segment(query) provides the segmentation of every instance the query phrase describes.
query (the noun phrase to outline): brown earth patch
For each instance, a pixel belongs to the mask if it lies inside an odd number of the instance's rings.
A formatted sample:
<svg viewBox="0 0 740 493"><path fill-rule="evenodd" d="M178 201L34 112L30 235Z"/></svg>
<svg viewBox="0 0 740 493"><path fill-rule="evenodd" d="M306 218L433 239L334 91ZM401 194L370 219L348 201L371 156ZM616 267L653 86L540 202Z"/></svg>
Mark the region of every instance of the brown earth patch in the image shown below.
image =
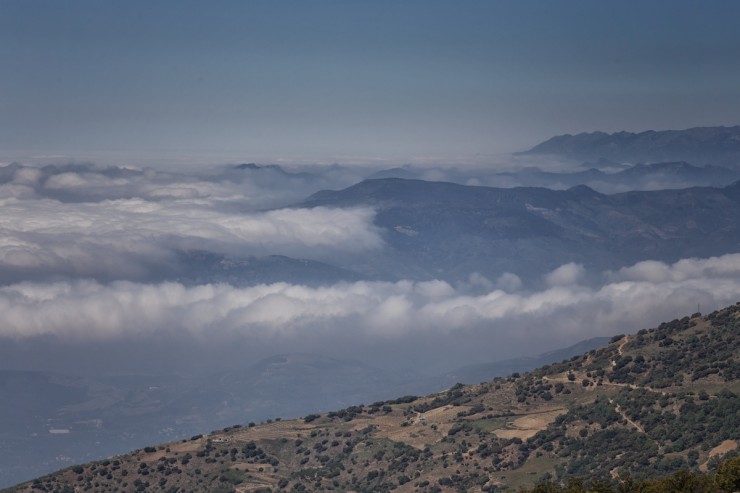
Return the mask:
<svg viewBox="0 0 740 493"><path fill-rule="evenodd" d="M718 455L723 455L726 453L736 449L737 447L737 442L734 440L725 440L717 446L710 450L709 457L712 457Z"/></svg>
<svg viewBox="0 0 740 493"><path fill-rule="evenodd" d="M717 446L713 448L709 451L708 457L711 458L715 456L722 455L726 454L726 453L737 449L738 443L734 440L725 440ZM708 472L708 465L705 461L705 463L701 464L699 468L702 472Z"/></svg>
<svg viewBox="0 0 740 493"><path fill-rule="evenodd" d="M470 406L454 406L449 405L445 406L439 407L418 415L418 419L421 419L429 423L434 423L436 424L449 422L450 421L457 417L458 413L467 412L470 408Z"/></svg>
<svg viewBox="0 0 740 493"><path fill-rule="evenodd" d="M515 419L506 423L506 428L494 430L494 432L498 437L506 439L517 438L526 439L545 429L551 423L555 420L557 416L564 413L565 409L560 408L547 411L529 414Z"/></svg>
<svg viewBox="0 0 740 493"><path fill-rule="evenodd" d="M285 438L292 439L297 438L302 435L311 434L309 433L317 427L313 425L305 423L299 420L292 420L288 421L280 421L262 425L252 428L245 428L236 433L225 436L231 440L245 441L270 440Z"/></svg>

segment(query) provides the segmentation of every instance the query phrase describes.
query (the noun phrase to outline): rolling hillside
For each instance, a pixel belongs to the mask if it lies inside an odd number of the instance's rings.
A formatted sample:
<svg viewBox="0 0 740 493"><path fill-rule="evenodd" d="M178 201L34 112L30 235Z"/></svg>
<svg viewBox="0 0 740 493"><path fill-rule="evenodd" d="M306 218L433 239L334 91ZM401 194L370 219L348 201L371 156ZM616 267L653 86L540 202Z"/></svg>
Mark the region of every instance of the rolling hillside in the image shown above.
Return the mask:
<svg viewBox="0 0 740 493"><path fill-rule="evenodd" d="M414 492L449 491L493 491L529 485L541 480L581 476L616 481L628 474L637 478L663 475L685 468L709 472L724 459L736 454L740 435L740 337L740 304L703 316L696 314L628 335L615 336L605 346L554 365L476 385L455 385L446 391L424 397L407 396L292 420L270 420L261 424L237 425L208 435L150 447L126 455L84 465L75 466L6 491L96 491L236 492L277 491L385 491Z"/></svg>
<svg viewBox="0 0 740 493"><path fill-rule="evenodd" d="M179 376L154 374L83 377L41 372L0 370L0 424L0 489L73 464L91 461L118 454L159 441L175 440L242 421L258 421L277 416L298 416L411 393L424 394L447 388L457 382L476 383L517 371L523 372L576 355L599 346L609 339L597 338L584 341L572 346L538 355L464 367L432 376L411 371L401 372L378 368L358 361L304 353L279 354L225 371L202 376Z"/></svg>

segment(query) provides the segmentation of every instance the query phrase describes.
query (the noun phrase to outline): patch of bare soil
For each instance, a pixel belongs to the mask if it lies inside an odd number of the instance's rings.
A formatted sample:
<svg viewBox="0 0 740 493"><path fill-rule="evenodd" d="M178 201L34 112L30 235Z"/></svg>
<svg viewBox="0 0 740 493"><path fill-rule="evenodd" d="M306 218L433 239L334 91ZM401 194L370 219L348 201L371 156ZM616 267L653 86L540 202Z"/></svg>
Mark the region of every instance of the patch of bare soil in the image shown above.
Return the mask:
<svg viewBox="0 0 740 493"><path fill-rule="evenodd" d="M279 439L284 438L292 439L297 438L302 435L310 434L311 431L316 428L314 425L304 423L299 420L292 420L288 421L279 421L252 428L247 428L226 437L235 440L242 441Z"/></svg>
<svg viewBox="0 0 740 493"><path fill-rule="evenodd" d="M735 440L725 440L717 446L711 449L708 456L710 458L720 455L720 456L737 449L738 445ZM701 464L699 468L702 472L708 472L708 463L704 462L706 463Z"/></svg>
<svg viewBox="0 0 740 493"><path fill-rule="evenodd" d="M547 428L547 426L555 420L557 416L564 413L566 409L561 408L542 412L529 414L515 419L506 423L506 427L501 429L494 430L494 432L499 438L509 439L518 437L524 440Z"/></svg>

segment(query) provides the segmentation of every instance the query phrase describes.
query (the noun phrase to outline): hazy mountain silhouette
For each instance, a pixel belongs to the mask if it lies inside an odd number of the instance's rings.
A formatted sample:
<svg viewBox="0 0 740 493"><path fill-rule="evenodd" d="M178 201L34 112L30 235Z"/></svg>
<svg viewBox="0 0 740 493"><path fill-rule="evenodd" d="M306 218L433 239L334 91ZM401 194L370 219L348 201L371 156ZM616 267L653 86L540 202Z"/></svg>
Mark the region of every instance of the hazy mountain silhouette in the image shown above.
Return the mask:
<svg viewBox="0 0 740 493"><path fill-rule="evenodd" d="M493 278L505 272L512 272L526 278L533 278L569 262L576 262L597 270L614 269L647 259L671 262L691 256L707 257L735 251L740 243L740 183L721 188L697 187L687 189L634 192L605 195L583 185L560 191L538 188L520 188L506 189L392 178L366 181L343 190L318 192L299 205L304 207L321 206L334 207L369 206L378 211L374 223L383 229L386 247L376 255L341 265L366 275L389 278L464 280L474 272Z"/></svg>
<svg viewBox="0 0 740 493"><path fill-rule="evenodd" d="M607 133L601 132L582 133L575 135L566 134L554 137L520 154L552 155L577 160L591 160L606 159L622 162L634 162L688 161L693 163L735 166L740 165L740 126L695 127L683 130L647 131L638 133L626 132Z"/></svg>

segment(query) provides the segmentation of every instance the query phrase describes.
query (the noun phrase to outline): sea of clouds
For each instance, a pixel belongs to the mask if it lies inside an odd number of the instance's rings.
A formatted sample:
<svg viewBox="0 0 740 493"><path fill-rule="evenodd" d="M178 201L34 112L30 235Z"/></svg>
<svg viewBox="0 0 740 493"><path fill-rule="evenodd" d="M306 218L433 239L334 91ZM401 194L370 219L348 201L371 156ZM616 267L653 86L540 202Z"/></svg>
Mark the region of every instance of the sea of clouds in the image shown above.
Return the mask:
<svg viewBox="0 0 740 493"><path fill-rule="evenodd" d="M609 272L588 272L579 264L567 264L543 274L539 289L526 286L514 271L492 280L473 273L467 282L452 284L440 280L362 281L311 287L282 282L241 287L225 284L191 285L167 281L161 277L178 251L194 249L241 256L278 254L327 261L339 254L383 251L382 234L373 223L375 212L369 208L299 208L274 206L276 196L289 204L332 182L330 178L270 169L268 179L258 170L217 169L208 176L182 175L146 170L70 165L43 168L15 165L0 168L0 311L3 315L0 338L10 341L50 338L83 344L146 343L147 339L167 337L175 341L218 341L225 346L248 341L253 355L301 349L355 356L373 361L391 357L426 362L431 367L492 360L561 347L590 337L629 332L702 309L706 311L736 302L740 287L740 253L705 259L686 259L670 264L649 260ZM280 190L301 183L291 194Z"/></svg>
<svg viewBox="0 0 740 493"><path fill-rule="evenodd" d="M581 270L580 266L568 264L546 275L552 286L536 291L495 289L483 290L480 284L454 286L443 281L353 282L317 287L278 283L238 288L225 284L190 286L169 282L148 284L120 281L105 284L90 280L42 283L24 282L0 287L0 309L4 315L0 336L23 337L50 334L89 338L141 336L160 330L179 335L220 333L253 337L306 337L337 330L390 339L412 334L425 335L450 334L473 327L524 318L548 324L533 324L525 331L527 336L547 337L548 333L575 334L579 337L610 334L627 323L643 325L644 321L692 311L699 305L710 308L734 302L740 289L740 253L708 259L687 259L670 265L655 261L642 262L603 276L613 279L595 287L579 284L574 276L561 276L561 270ZM585 326L574 321L575 315L591 323Z"/></svg>
<svg viewBox="0 0 740 493"><path fill-rule="evenodd" d="M105 344L123 340L145 343L150 337L198 341L248 341L253 349L264 347L265 351L286 352L300 348L333 352L374 360L385 352L439 361L449 356L449 363L464 363L467 357L473 360L497 359L518 352L537 352L587 338L634 331L702 308L706 310L734 303L740 290L740 254L704 259L687 259L670 265L658 262L642 262L615 272L604 273L605 282L597 287L580 284L576 277L556 272L546 275L552 286L536 291L495 289L485 290L481 281L455 287L442 281L357 282L315 287L278 283L237 288L226 284L187 286L177 283L138 283L121 280L105 284L90 280L41 283L25 282L0 287L0 311L3 315L0 337L15 339L49 336L74 341ZM579 266L568 265L557 270L580 270Z"/></svg>
<svg viewBox="0 0 740 493"><path fill-rule="evenodd" d="M152 281L172 267L177 251L200 250L247 257L275 254L321 260L329 259L338 252L359 252L380 247L381 241L377 230L373 225L374 212L366 208L343 209L274 207L276 200L283 204L297 201L333 181L327 178L266 168L250 169L223 168L204 176L171 174L148 169L100 168L90 165L72 165L37 167L10 165L0 170L0 283L28 279L88 278L108 281L119 279Z"/></svg>

